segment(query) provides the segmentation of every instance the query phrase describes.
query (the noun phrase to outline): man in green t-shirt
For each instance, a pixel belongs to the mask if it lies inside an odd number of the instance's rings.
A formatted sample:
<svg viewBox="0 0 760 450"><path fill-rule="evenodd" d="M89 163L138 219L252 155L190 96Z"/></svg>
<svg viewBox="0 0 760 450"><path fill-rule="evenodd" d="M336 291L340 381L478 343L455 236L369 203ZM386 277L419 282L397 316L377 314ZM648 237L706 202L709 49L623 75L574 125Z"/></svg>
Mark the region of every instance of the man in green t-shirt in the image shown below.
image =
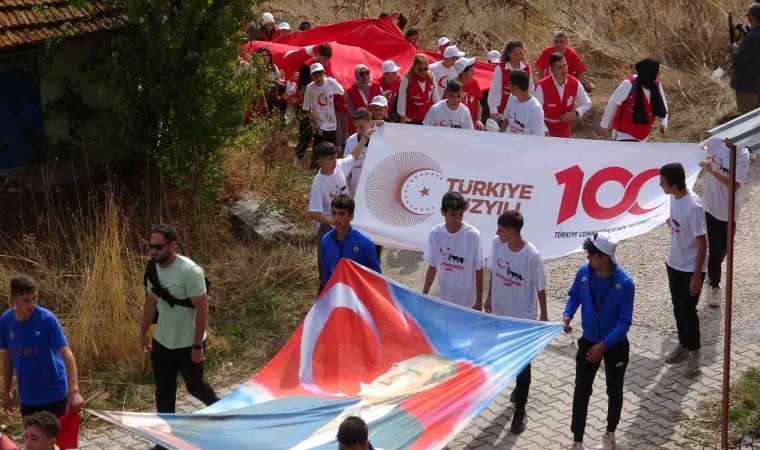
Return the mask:
<svg viewBox="0 0 760 450"><path fill-rule="evenodd" d="M146 277L146 297L140 334L140 345L144 352L150 352L156 389L157 413L175 413L175 407L178 372L182 375L189 393L207 405L215 403L218 399L213 389L204 379L204 365L206 330L209 313L204 270L187 257L177 254L177 232L170 225L158 224L151 229L149 243L151 260L156 264L157 277L161 287L167 290L172 298L166 299L156 293L150 277ZM159 314L156 331L152 344L148 344L147 333L157 310ZM187 306L173 301L179 300L189 299Z"/></svg>

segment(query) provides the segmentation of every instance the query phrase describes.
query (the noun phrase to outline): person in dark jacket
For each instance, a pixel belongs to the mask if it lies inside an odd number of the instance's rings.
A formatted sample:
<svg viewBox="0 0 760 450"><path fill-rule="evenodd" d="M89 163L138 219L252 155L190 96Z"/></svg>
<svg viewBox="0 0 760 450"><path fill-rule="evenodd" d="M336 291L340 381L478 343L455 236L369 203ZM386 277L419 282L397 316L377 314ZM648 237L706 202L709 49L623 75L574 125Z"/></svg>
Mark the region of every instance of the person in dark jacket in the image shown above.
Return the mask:
<svg viewBox="0 0 760 450"><path fill-rule="evenodd" d="M623 401L623 383L630 350L627 335L632 320L635 285L632 277L619 266L615 254L617 244L606 233L596 233L591 237L586 239L582 247L587 253L588 263L580 268L570 289L563 319L566 333L572 332L570 323L580 305L581 313L582 335L578 342L578 351L576 357L576 374L571 427L574 437L572 449L582 450L589 402L595 377L600 364L604 359L608 400L607 428L598 449L615 449L615 431L620 419Z"/></svg>
<svg viewBox="0 0 760 450"><path fill-rule="evenodd" d="M736 92L737 108L740 114L745 114L760 107L760 70L760 3L753 3L747 11L747 18L751 28L748 34L738 43L732 43L730 49L731 58L734 68L731 80L731 86Z"/></svg>

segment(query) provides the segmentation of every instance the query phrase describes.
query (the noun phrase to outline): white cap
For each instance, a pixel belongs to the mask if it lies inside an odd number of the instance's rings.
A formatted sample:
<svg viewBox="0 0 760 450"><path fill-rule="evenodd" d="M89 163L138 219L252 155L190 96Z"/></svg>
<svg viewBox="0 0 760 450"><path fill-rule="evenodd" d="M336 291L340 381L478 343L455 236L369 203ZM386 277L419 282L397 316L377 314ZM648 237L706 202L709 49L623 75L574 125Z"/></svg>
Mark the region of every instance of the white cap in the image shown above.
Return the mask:
<svg viewBox="0 0 760 450"><path fill-rule="evenodd" d="M600 251L605 254L609 256L613 264L619 264L615 256L616 246L617 248L617 242L613 240L609 234L603 232L599 232L594 234L592 238L592 242L595 247Z"/></svg>
<svg viewBox="0 0 760 450"><path fill-rule="evenodd" d="M320 63L313 63L310 67L310 74L313 74L320 71L324 72L324 68L322 64Z"/></svg>
<svg viewBox="0 0 760 450"><path fill-rule="evenodd" d="M370 106L377 105L377 106L388 107L388 102L387 98L383 95L378 95L374 97L373 97L370 103Z"/></svg>
<svg viewBox="0 0 760 450"><path fill-rule="evenodd" d="M460 52L456 46L448 46L444 51L444 55L443 53L444 58L458 57L462 57L465 56L465 52Z"/></svg>
<svg viewBox="0 0 760 450"><path fill-rule="evenodd" d="M288 23L287 22L283 22L279 24L278 27L279 30L290 30L290 27Z"/></svg>
<svg viewBox="0 0 760 450"><path fill-rule="evenodd" d="M455 63L454 67L457 73L460 74L466 70L470 66L474 65L476 61L475 57L470 58L459 58Z"/></svg>
<svg viewBox="0 0 760 450"><path fill-rule="evenodd" d="M394 73L402 69L400 68L402 67L397 66L395 62L392 60L388 60L383 62L382 67L382 73Z"/></svg>
<svg viewBox="0 0 760 450"><path fill-rule="evenodd" d="M275 22L274 18L272 14L268 12L266 12L262 14L262 22L265 24L269 23L273 23Z"/></svg>
<svg viewBox="0 0 760 450"><path fill-rule="evenodd" d="M500 61L501 55L498 50L492 50L488 52L487 57L490 63L498 64Z"/></svg>
<svg viewBox="0 0 760 450"><path fill-rule="evenodd" d="M442 37L438 39L437 43L438 47L440 47L451 42L449 38L447 37Z"/></svg>

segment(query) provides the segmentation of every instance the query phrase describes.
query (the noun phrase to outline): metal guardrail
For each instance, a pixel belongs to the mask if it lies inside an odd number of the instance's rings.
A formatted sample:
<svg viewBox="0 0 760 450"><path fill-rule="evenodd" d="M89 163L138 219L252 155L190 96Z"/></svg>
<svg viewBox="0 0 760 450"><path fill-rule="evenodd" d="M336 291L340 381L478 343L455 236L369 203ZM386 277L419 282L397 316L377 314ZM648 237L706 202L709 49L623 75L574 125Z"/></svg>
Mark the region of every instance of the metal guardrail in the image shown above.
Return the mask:
<svg viewBox="0 0 760 450"><path fill-rule="evenodd" d="M760 153L760 107L748 113L738 117L722 125L715 127L707 132L712 136L716 136L723 139L728 138L739 148L748 147L751 153Z"/></svg>

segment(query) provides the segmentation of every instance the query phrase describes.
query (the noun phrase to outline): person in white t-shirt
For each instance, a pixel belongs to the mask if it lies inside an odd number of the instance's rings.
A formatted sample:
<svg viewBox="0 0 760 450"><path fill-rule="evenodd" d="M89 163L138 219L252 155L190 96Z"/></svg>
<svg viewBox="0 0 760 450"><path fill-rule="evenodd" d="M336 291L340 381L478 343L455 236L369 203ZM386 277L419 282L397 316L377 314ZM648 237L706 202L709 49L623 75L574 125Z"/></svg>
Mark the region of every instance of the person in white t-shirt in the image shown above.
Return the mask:
<svg viewBox="0 0 760 450"><path fill-rule="evenodd" d="M504 111L504 120L500 128L500 132L541 136L545 136L548 129L545 127L543 106L530 93L530 79L527 73L521 70L512 70L510 76L511 93Z"/></svg>
<svg viewBox="0 0 760 450"><path fill-rule="evenodd" d="M460 192L448 192L443 196L441 212L446 221L432 228L428 236L427 243L422 259L429 264L424 283L423 293L428 294L438 271L439 299L478 311L482 310L483 272L484 259L480 234L478 230L463 220L468 204Z"/></svg>
<svg viewBox="0 0 760 450"><path fill-rule="evenodd" d="M423 125L474 130L471 114L469 110L462 102L463 94L464 93L462 84L457 80L450 80L446 88L447 98L438 102L430 108L423 121Z"/></svg>
<svg viewBox="0 0 760 450"><path fill-rule="evenodd" d="M729 169L731 140L725 142L717 137L712 137L700 144L707 150L707 158L699 164L704 167L707 174L704 181L704 191L701 199L705 210L708 245L708 253L707 272L710 288L707 295L707 305L715 307L720 306L722 297L720 288L721 274L721 266L727 251L728 221L728 198L730 182ZM736 184L734 218L734 225L738 218L742 202L742 187L750 166L750 153L746 147L736 151L736 167L735 178Z"/></svg>
<svg viewBox="0 0 760 450"><path fill-rule="evenodd" d="M458 75L455 68L456 61L461 57L465 56L465 53L458 50L457 46L449 45L443 51L443 60L430 64L429 69L432 72L437 83L436 90L439 98L444 98L444 90L446 90L448 82L457 78Z"/></svg>
<svg viewBox="0 0 760 450"><path fill-rule="evenodd" d="M321 241L323 236L332 229L333 221L331 207L331 200L340 194L347 194L348 189L346 179L355 161L359 157L369 141L370 136L374 130L370 129L363 134L359 136L358 143L348 156L337 160L337 149L333 143L323 142L315 146L314 153L319 169L312 183L309 204L309 218L317 223L317 241L318 269L320 277L319 293L322 289L323 269L320 256L321 252Z"/></svg>
<svg viewBox="0 0 760 450"><path fill-rule="evenodd" d="M537 303L540 310L540 321L548 321L545 289L547 285L544 267L538 251L533 244L523 238L521 233L524 223L523 215L518 210L510 210L500 215L497 221L497 236L494 237L488 259L488 266L492 273L486 301L483 308L485 312L506 317L535 320L537 316ZM519 434L525 430L525 412L531 381L531 367L529 363L516 378L516 385L513 392L515 409L510 428L511 433Z"/></svg>
<svg viewBox="0 0 760 450"><path fill-rule="evenodd" d="M315 147L323 142L329 142L336 145L337 129L337 122L334 104L334 96L344 95L345 91L341 85L334 79L326 76L324 68L321 63L315 63L310 66L310 73L313 81L306 88L304 95L303 109L311 120L313 132L313 146Z"/></svg>
<svg viewBox="0 0 760 450"><path fill-rule="evenodd" d="M700 372L701 360L700 325L697 309L700 293L705 276L707 244L705 218L704 212L700 198L693 192L687 188L684 167L679 163L669 163L660 168L660 185L665 193L670 195L670 214L667 221L671 234L671 244L666 260L667 271L679 343L666 357L665 362L670 364L688 359L685 374L688 378L695 376Z"/></svg>

